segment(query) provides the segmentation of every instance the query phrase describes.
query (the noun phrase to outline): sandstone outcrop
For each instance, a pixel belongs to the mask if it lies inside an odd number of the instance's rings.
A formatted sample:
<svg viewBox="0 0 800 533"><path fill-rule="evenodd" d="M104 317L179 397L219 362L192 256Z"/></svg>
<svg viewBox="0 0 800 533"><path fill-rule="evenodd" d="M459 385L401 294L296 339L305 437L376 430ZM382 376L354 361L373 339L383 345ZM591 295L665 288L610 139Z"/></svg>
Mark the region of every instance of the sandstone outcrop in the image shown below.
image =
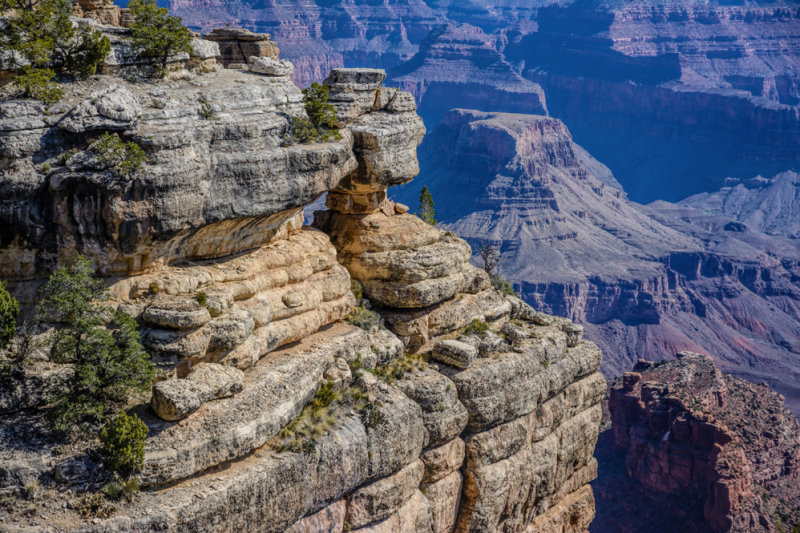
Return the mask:
<svg viewBox="0 0 800 533"><path fill-rule="evenodd" d="M270 35L255 33L245 29L237 28L216 28L203 37L207 40L216 42L219 48L220 61L225 68L243 68L249 63L253 62L251 57L278 60L280 51L276 43L270 40ZM289 75L293 72L284 65L285 75Z"/></svg>
<svg viewBox="0 0 800 533"><path fill-rule="evenodd" d="M49 270L78 253L88 256L110 287L110 304L138 320L143 344L160 373L150 398L131 408L149 427L139 481L147 489L131 501L116 501L114 515L83 522L65 494L99 491L110 478L83 441L64 449L49 439L32 440L42 415L36 411L46 397L15 406L14 400L61 370L43 361L22 364L21 374L40 372L38 379L21 379L2 403L0 491L18 494L35 479L51 492L37 515L27 515L21 505L9 515L12 528L94 531L333 531L445 533L451 531L526 531L542 527L583 533L593 515L594 448L605 381L598 372L601 351L566 320L542 315L523 302L492 289L487 274L469 264L470 246L455 235L427 224L387 199L386 188L410 181L419 170L415 151L425 131L410 94L382 87L384 72L372 69L338 69L327 77L331 102L337 111L341 140L298 145L288 133L288 118L304 114L301 92L288 80L288 64L260 49L247 70L236 68L193 73L147 85L108 76L68 85L64 101L49 111L29 100L1 101L3 176L0 182L0 274L26 307ZM141 169L126 177L101 164L90 142L108 130L140 145L150 157ZM315 228L303 226L303 208L325 192L329 209L316 213ZM241 32L217 32L223 63L239 67L224 43L242 37ZM202 45L195 54L216 57L216 48ZM485 324L479 335L464 329L475 321ZM381 316L368 324L357 318L375 311Z"/></svg>
<svg viewBox="0 0 800 533"><path fill-rule="evenodd" d="M628 476L640 487L657 495L677 495L684 508L681 516L692 515L694 507L712 531L776 531L778 521L790 526L799 523L797 482L800 477L800 424L785 408L781 397L764 385L755 385L719 371L708 356L681 352L676 360L660 363L641 362L612 389L609 400L614 444L625 452Z"/></svg>

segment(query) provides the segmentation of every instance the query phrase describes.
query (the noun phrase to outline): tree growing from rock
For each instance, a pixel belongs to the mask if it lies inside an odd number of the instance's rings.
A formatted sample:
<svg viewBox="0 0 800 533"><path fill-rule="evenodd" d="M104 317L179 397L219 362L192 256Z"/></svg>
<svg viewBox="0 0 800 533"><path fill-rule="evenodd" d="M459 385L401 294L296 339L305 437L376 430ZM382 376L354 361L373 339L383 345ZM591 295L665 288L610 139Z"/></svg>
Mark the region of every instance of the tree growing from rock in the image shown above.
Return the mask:
<svg viewBox="0 0 800 533"><path fill-rule="evenodd" d="M0 281L0 349L5 348L16 333L17 320L19 313L19 306L17 301L9 293L6 288L5 282Z"/></svg>
<svg viewBox="0 0 800 533"><path fill-rule="evenodd" d="M104 59L111 49L110 41L100 31L74 26L69 17L72 11L72 4L67 0L0 0L0 13L5 23L0 30L0 66L5 69L16 70L15 80L28 96L41 99L49 104L60 99L61 93L53 80L57 73L64 72L84 78L95 74L98 63Z"/></svg>
<svg viewBox="0 0 800 533"><path fill-rule="evenodd" d="M154 58L160 61L159 75L163 76L166 72L167 64L170 57L183 52L187 53L191 52L192 37L188 29L182 23L182 19L168 15L168 9L158 7L155 0L132 0L129 4L130 12L133 18L130 28L132 41L135 47L143 56Z"/></svg>
<svg viewBox="0 0 800 533"><path fill-rule="evenodd" d="M490 245L488 242L484 241L479 251L479 255L483 263L482 268L489 276L493 287L502 293L511 296L519 296L514 289L512 282L507 279L500 273L499 269L501 262L500 254L498 249Z"/></svg>
<svg viewBox="0 0 800 533"><path fill-rule="evenodd" d="M435 216L434 202L433 197L427 186L423 186L420 194L418 216L425 222L431 225L436 225L437 223Z"/></svg>
<svg viewBox="0 0 800 533"><path fill-rule="evenodd" d="M309 88L303 89L303 100L307 117L301 116L291 117L290 126L293 139L301 143L321 141L325 142L342 139L338 129L338 120L335 108L328 102L329 88L314 81Z"/></svg>
<svg viewBox="0 0 800 533"><path fill-rule="evenodd" d="M70 434L86 433L123 408L133 393L147 391L152 384L154 373L149 357L142 347L136 322L133 318L102 303L108 298L108 291L103 281L93 277L89 260L79 256L70 267L56 270L42 289L42 299L37 309L39 321L56 322L61 325L53 334L50 358L53 362L71 365L73 370L56 394L49 417L54 430Z"/></svg>

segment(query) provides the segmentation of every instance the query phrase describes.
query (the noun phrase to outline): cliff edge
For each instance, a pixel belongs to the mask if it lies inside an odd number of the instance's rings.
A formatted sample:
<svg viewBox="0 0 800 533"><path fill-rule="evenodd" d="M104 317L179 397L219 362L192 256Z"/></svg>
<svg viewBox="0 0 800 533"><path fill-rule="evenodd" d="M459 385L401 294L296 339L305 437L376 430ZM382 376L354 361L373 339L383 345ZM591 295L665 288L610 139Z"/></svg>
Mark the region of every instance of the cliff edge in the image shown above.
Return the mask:
<svg viewBox="0 0 800 533"><path fill-rule="evenodd" d="M46 351L26 362L0 396L0 490L13 499L3 527L49 531L352 531L371 532L520 531L585 531L595 512L590 482L598 469L593 457L606 381L598 372L602 353L571 322L538 313L520 300L493 290L485 273L469 265L469 244L407 213L406 207L387 200L386 188L411 180L418 172L416 149L425 131L411 95L382 87L383 70L335 69L325 81L329 102L337 111L339 136L322 143L302 143L291 137L291 118L305 116L302 93L290 82L291 64L279 60L267 37L221 31L214 40L194 43L203 64L176 57L165 81L142 83L118 64L86 82L69 84L63 101L49 108L36 101L8 98L0 101L2 176L0 180L0 273L25 308L48 273L77 254L87 256L109 287L114 307L136 318L144 346L160 373L150 396L131 408L148 426L139 496L87 513L83 503L109 481L90 441L65 444L51 438L42 425L47 377L66 369L47 360ZM109 131L139 145L148 157L139 171L125 176L97 157L94 142ZM314 227L303 226L302 209L325 192L328 210L316 213ZM245 64L232 56L237 40L260 43ZM120 30L111 55L124 61L124 31Z"/></svg>

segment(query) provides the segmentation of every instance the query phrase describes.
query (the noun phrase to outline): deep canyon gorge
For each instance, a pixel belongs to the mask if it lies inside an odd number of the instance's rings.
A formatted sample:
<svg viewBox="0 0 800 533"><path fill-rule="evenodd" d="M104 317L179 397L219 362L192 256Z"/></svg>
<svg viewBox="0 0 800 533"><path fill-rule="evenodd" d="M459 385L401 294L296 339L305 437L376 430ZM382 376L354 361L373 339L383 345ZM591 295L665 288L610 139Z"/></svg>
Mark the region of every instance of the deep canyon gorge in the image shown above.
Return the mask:
<svg viewBox="0 0 800 533"><path fill-rule="evenodd" d="M92 77L63 80L61 99L53 104L14 92L13 72L0 70L0 275L21 308L16 337L0 353L0 531L230 531L406 533L485 532L786 532L800 529L800 109L800 4L794 1L592 0L167 0L160 3L192 29L189 51L165 57L160 79L131 45L132 11L106 1L76 0L71 23L108 37L111 47ZM63 324L39 323L42 288L51 273L74 262L84 256L107 292L108 313L129 315L156 377L125 409L147 426L135 497L110 498L107 488L115 483L94 437L64 442L47 429L48 411L72 367L51 358L46 347ZM110 164L96 148L109 134L142 149L141 167L129 174ZM497 251L498 270L482 269L481 249ZM436 220L423 210L422 186L432 193ZM331 120L324 128L314 122L321 108ZM325 132L303 138L304 123Z"/></svg>

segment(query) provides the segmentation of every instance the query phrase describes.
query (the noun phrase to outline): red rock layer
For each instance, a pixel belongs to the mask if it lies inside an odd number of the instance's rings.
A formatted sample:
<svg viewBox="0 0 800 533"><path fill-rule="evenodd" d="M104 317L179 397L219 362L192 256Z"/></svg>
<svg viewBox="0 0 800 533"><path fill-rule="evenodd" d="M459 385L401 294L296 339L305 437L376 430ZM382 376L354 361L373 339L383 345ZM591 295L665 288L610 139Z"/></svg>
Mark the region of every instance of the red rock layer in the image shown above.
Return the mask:
<svg viewBox="0 0 800 533"><path fill-rule="evenodd" d="M700 508L706 525L716 532L741 531L777 531L779 521L789 527L800 523L800 424L783 405L783 398L764 386L756 385L720 372L709 357L685 352L675 360L659 364L640 362L634 372L625 373L620 385L611 390L609 402L615 446L625 450L627 475L647 491L657 494L675 495L683 501L693 501Z"/></svg>

